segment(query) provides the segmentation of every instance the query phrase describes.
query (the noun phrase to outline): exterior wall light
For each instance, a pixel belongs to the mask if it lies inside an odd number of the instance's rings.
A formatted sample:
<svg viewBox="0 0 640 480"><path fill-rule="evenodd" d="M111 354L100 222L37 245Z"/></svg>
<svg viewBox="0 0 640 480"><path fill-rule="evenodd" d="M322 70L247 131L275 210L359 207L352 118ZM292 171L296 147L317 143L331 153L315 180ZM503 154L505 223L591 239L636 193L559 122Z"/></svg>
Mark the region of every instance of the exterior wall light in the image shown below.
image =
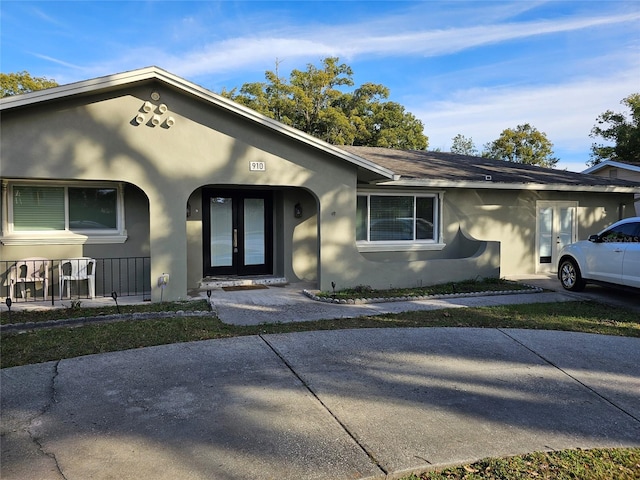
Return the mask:
<svg viewBox="0 0 640 480"><path fill-rule="evenodd" d="M158 107L158 111L162 114L164 114L167 110L167 106L164 104L160 104Z"/></svg>
<svg viewBox="0 0 640 480"><path fill-rule="evenodd" d="M175 118L171 116L169 116L166 120L166 126L170 128L171 127L175 124Z"/></svg>
<svg viewBox="0 0 640 480"><path fill-rule="evenodd" d="M303 214L303 212L301 204L298 201L294 207L294 217L297 218L301 218Z"/></svg>
<svg viewBox="0 0 640 480"><path fill-rule="evenodd" d="M154 115L151 120L151 123L155 126L156 126L160 125L161 121L161 120L160 116L156 115Z"/></svg>
<svg viewBox="0 0 640 480"><path fill-rule="evenodd" d="M145 113L148 113L152 111L153 109L153 104L148 101L145 101L142 108Z"/></svg>
<svg viewBox="0 0 640 480"><path fill-rule="evenodd" d="M135 118L135 122L139 125L143 124L146 120L146 117L142 114L138 114Z"/></svg>

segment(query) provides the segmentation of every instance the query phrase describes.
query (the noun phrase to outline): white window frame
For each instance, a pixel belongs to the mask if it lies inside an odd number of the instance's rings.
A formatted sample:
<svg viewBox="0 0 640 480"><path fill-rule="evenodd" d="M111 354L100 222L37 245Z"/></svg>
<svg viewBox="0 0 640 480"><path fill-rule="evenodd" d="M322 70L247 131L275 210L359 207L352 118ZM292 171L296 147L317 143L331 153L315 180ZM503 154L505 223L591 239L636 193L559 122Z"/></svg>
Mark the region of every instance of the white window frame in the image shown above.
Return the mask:
<svg viewBox="0 0 640 480"><path fill-rule="evenodd" d="M357 240L356 243L357 247L360 252L393 252L416 251L435 251L444 249L447 245L443 242L442 231L442 208L444 192L440 191L419 192L411 191L389 190L382 191L374 190L358 190L356 196L367 196L367 237L369 237L370 231L370 196L405 196L414 198L414 211L413 215L415 221L416 198L425 197L434 198L434 239L427 239L383 241Z"/></svg>
<svg viewBox="0 0 640 480"><path fill-rule="evenodd" d="M124 187L122 183L110 182L54 181L2 180L2 233L0 237L0 242L4 245L66 245L89 244L121 244L127 240L127 233L125 227L124 200ZM63 187L65 198L65 230L35 230L29 231L23 230L15 231L13 220L13 186L34 187ZM108 188L115 189L117 193L116 200L116 229L69 230L68 226L69 222L68 193L69 187L92 188Z"/></svg>

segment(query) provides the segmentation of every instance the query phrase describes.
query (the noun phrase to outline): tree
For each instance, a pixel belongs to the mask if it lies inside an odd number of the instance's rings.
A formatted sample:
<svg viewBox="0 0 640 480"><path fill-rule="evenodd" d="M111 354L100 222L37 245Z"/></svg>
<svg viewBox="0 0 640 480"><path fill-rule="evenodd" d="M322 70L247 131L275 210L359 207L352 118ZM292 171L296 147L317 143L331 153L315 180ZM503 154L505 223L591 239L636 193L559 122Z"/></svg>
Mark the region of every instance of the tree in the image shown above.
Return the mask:
<svg viewBox="0 0 640 480"><path fill-rule="evenodd" d="M389 91L385 86L367 82L350 93L344 89L353 86L353 71L348 65L339 63L337 56L323 59L320 67L308 64L306 70L293 69L288 80L280 77L278 70L279 64L276 59L276 71L266 71L265 76L266 82L246 83L239 89L223 90L221 95L256 110L261 113L330 143L338 145L354 145L377 146L404 149L427 149L429 139L423 134L423 123L397 103L388 101Z"/></svg>
<svg viewBox="0 0 640 480"><path fill-rule="evenodd" d="M539 166L553 169L559 160L553 156L553 145L547 138L545 133L539 131L528 124L519 125L514 129L505 129L501 134L499 138L485 145L481 156L496 158L508 161Z"/></svg>
<svg viewBox="0 0 640 480"><path fill-rule="evenodd" d="M36 91L58 86L56 81L42 77L33 77L26 71L15 73L0 73L0 98Z"/></svg>
<svg viewBox="0 0 640 480"><path fill-rule="evenodd" d="M620 103L628 107L631 111L630 117L622 113L616 113L610 110L605 111L596 119L597 123L591 130L590 137L594 138L600 137L606 141L615 143L614 145L592 144L589 165L595 165L605 160L613 160L640 165L640 93L634 93L623 99Z"/></svg>
<svg viewBox="0 0 640 480"><path fill-rule="evenodd" d="M473 138L467 138L461 134L457 134L456 136L452 138L452 145L450 151L457 154L474 156L478 154L478 152L472 139Z"/></svg>

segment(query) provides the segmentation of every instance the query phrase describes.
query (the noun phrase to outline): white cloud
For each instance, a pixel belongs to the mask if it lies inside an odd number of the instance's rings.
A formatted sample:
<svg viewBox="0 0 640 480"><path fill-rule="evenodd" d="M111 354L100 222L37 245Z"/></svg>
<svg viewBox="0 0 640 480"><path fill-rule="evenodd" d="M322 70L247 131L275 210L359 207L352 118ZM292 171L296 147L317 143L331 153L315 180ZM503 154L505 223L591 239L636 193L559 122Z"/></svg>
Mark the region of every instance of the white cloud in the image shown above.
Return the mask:
<svg viewBox="0 0 640 480"><path fill-rule="evenodd" d="M638 68L625 72L613 72L610 76L574 81L558 85L549 85L519 88L472 89L453 93L448 100L424 103L407 108L425 123L425 130L430 139L430 148L450 149L452 137L459 133L472 138L479 149L485 144L497 138L504 129L527 123L545 133L554 146L555 153L564 152L568 158L574 155L582 156L582 167L588 158L588 152L593 139L588 137L597 117L606 110L625 111L620 101L629 94L638 91Z"/></svg>
<svg viewBox="0 0 640 480"><path fill-rule="evenodd" d="M320 25L282 29L277 32L256 30L253 35L213 41L187 51L168 53L172 45L148 46L128 49L123 57L89 68L107 73L153 64L161 66L184 76L212 75L233 71L264 71L265 66L271 68L275 58L300 59L313 62L324 56L335 55L350 61L360 56L407 57L413 56L430 57L455 53L480 46L494 44L529 37L640 21L640 13L631 13L624 15L617 15L563 19L544 21L498 24L442 29L423 29L405 30L403 23L405 16L393 17L382 23L376 20L336 26ZM189 27L197 30L197 26L189 25Z"/></svg>

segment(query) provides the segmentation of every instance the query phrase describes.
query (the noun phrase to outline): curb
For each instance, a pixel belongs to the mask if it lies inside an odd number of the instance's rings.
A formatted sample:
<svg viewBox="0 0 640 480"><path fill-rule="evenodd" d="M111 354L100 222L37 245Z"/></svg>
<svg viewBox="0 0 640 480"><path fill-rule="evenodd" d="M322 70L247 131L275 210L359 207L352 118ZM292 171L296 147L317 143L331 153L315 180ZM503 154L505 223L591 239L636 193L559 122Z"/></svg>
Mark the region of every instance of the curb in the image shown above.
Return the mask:
<svg viewBox="0 0 640 480"><path fill-rule="evenodd" d="M524 294L542 293L544 289L539 287L525 284L529 288L521 290L513 290L493 291L445 294L439 294L419 296L392 297L386 298L364 298L338 299L318 296L319 291L315 290L303 290L304 295L313 300L325 303L338 304L361 304L384 303L407 301L460 298L490 296Z"/></svg>

